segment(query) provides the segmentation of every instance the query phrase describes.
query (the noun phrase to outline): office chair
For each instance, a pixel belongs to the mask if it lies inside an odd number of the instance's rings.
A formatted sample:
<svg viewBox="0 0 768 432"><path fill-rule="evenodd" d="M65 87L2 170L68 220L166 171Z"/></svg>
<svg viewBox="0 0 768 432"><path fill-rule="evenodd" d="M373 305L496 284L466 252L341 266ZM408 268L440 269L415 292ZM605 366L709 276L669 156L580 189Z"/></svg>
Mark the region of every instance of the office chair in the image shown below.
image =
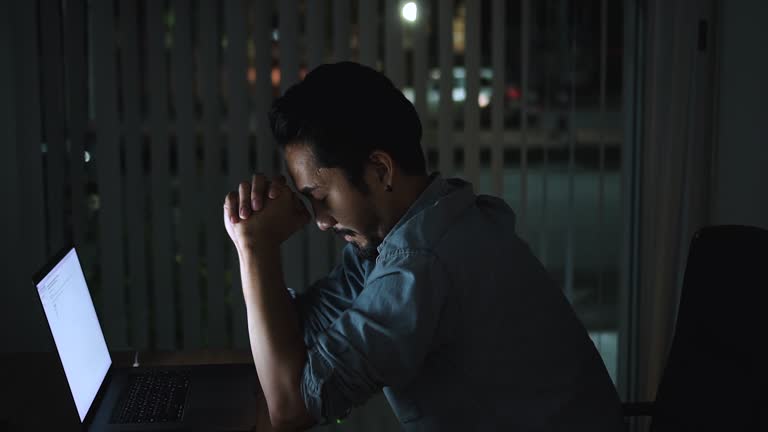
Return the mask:
<svg viewBox="0 0 768 432"><path fill-rule="evenodd" d="M768 398L767 361L768 341L766 329L768 278L768 231L749 226L714 226L701 229L694 235L689 250L674 336L655 402L624 404L625 416L651 415L651 430L656 432L717 430L724 431L768 431Z"/></svg>

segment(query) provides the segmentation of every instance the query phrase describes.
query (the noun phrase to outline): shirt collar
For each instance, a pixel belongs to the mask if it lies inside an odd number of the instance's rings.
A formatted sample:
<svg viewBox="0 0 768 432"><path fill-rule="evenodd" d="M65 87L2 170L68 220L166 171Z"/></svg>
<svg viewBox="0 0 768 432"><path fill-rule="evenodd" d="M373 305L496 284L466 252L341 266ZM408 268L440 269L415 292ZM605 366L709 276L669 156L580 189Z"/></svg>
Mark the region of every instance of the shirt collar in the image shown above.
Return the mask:
<svg viewBox="0 0 768 432"><path fill-rule="evenodd" d="M439 230L448 222L452 220L455 213L474 201L475 196L471 184L463 180L454 178L445 179L438 173L432 173L430 177L430 183L389 232L377 249L380 254L389 247L402 247L404 242L412 231ZM434 212L439 214L440 218L430 218L430 226L424 226L420 224L409 224L416 216L426 212ZM436 210L437 205L441 203L441 208Z"/></svg>

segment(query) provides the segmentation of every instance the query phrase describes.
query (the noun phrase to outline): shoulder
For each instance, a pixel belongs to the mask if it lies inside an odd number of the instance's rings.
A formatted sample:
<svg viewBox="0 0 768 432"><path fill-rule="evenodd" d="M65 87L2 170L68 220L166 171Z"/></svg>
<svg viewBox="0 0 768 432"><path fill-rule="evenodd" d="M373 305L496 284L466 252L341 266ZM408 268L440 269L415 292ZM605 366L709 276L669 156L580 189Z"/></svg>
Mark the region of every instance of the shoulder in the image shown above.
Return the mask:
<svg viewBox="0 0 768 432"><path fill-rule="evenodd" d="M370 287L383 288L389 291L394 291L397 295L424 294L428 292L443 291L448 284L447 273L438 256L434 250L425 248L398 248L388 250L377 258L375 266L370 273L366 281L366 288Z"/></svg>
<svg viewBox="0 0 768 432"><path fill-rule="evenodd" d="M435 252L432 248L422 247L403 247L399 248L389 248L382 250L381 254L377 257L375 266L370 274L373 276L384 273L389 273L403 271L420 271L428 269L433 266L437 258Z"/></svg>

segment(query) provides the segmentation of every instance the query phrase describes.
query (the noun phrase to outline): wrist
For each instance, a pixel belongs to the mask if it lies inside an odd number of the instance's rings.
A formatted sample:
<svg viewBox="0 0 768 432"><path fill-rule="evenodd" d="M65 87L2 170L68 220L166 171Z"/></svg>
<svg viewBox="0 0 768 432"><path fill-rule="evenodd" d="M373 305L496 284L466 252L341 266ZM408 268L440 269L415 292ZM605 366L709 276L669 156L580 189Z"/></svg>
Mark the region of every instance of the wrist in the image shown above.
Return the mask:
<svg viewBox="0 0 768 432"><path fill-rule="evenodd" d="M243 242L238 244L236 249L241 260L250 260L262 257L268 257L280 252L279 244L268 240L265 238L260 238L262 239Z"/></svg>
<svg viewBox="0 0 768 432"><path fill-rule="evenodd" d="M258 298L258 293L266 290L274 283L255 283L259 281L271 280L271 275L276 271L281 273L281 258L279 245L261 243L257 246L253 246L246 248L238 249L238 257L241 276L243 283L242 287L247 309L250 309L250 305L253 300Z"/></svg>

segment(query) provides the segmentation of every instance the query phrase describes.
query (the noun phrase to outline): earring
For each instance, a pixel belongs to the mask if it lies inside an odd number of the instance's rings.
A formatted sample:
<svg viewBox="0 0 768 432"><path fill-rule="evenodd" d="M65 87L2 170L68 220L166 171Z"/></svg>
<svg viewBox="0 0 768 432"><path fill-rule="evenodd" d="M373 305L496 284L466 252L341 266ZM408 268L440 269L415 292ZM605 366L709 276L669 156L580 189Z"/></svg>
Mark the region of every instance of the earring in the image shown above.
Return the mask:
<svg viewBox="0 0 768 432"><path fill-rule="evenodd" d="M392 186L388 184L387 186L386 184L385 190L388 192L392 192L393 190Z"/></svg>

